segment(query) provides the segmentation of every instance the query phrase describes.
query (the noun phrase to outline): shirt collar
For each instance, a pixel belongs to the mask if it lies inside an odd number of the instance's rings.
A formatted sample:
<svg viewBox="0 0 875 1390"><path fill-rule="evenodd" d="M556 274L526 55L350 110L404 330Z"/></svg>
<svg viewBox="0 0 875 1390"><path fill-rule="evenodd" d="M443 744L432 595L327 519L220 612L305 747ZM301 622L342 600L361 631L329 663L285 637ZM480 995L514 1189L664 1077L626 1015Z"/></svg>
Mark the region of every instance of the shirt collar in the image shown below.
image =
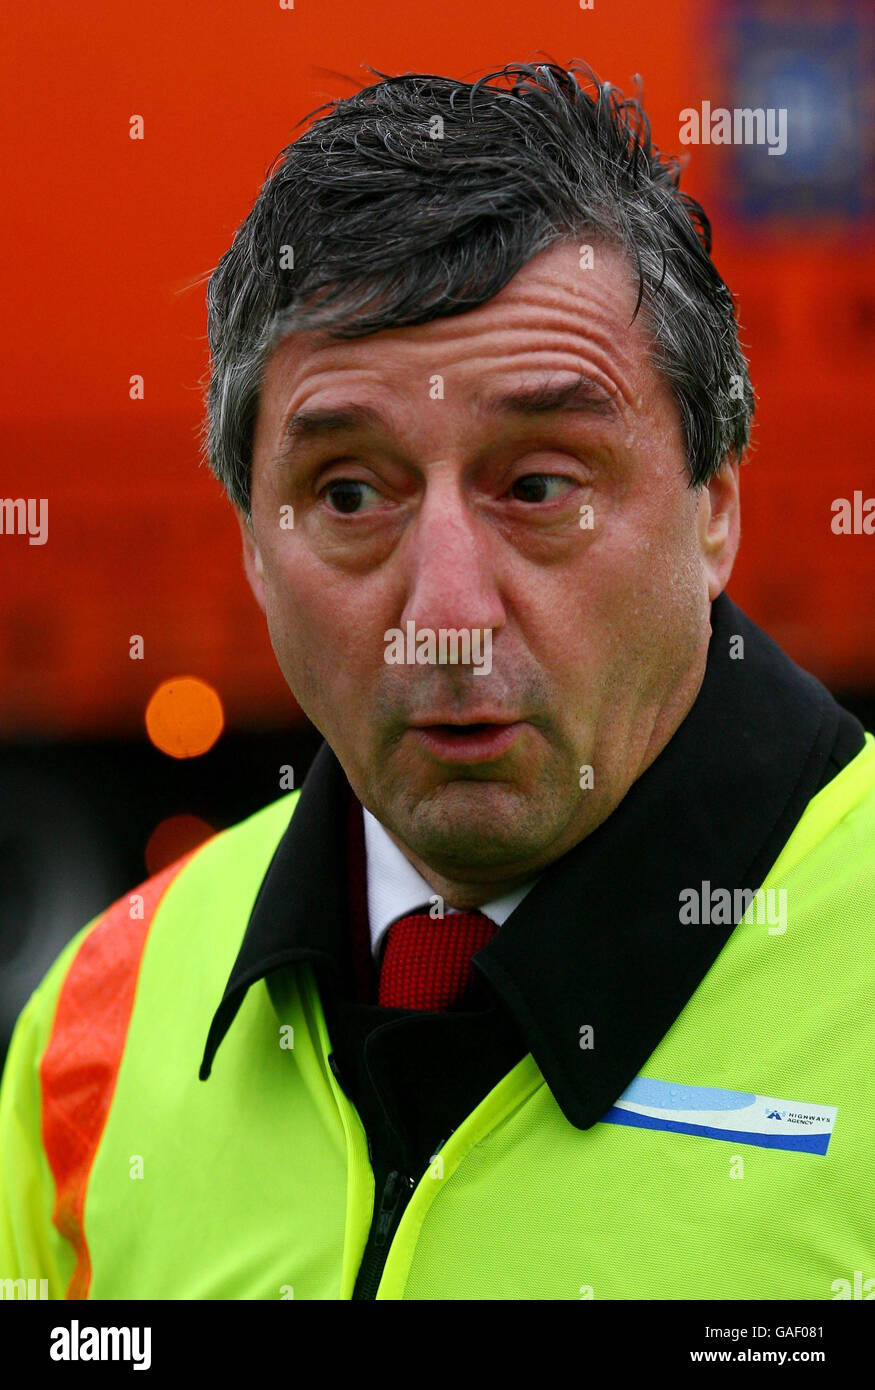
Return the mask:
<svg viewBox="0 0 875 1390"><path fill-rule="evenodd" d="M602 1117L637 1074L693 994L735 926L694 927L680 922L681 891L702 886L758 889L820 782L839 728L841 709L817 679L800 669L723 594L711 606L712 633L702 687L689 713L664 749L602 825L543 871L474 962L512 1014L566 1119L584 1129ZM207 1079L218 1046L230 1026L250 985L279 967L309 960L338 975L347 970L345 838L341 808L349 792L344 772L330 747L323 742L304 782L297 805L262 883L234 966L209 1030L199 1076ZM582 1048L579 1035L586 1024L593 1029L593 1047Z"/></svg>
<svg viewBox="0 0 875 1390"><path fill-rule="evenodd" d="M420 908L427 911L436 892L415 868L379 821L363 806L364 832L367 860L367 893L371 943L374 956L378 956L381 942L390 924L402 916ZM534 880L517 889L484 904L479 910L500 926L522 900L533 884ZM458 910L447 904L444 912L453 913Z"/></svg>

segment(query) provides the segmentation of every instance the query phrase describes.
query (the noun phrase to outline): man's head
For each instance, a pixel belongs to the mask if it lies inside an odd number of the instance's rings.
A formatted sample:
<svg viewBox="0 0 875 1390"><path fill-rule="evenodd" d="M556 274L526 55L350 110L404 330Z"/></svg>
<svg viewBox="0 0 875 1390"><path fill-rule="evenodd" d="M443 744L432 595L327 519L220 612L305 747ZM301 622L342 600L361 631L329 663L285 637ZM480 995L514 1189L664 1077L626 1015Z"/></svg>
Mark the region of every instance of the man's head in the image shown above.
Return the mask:
<svg viewBox="0 0 875 1390"><path fill-rule="evenodd" d="M753 399L728 291L710 261L708 220L677 188L677 168L660 161L639 108L605 87L589 98L564 69L515 69L512 89L420 76L388 79L341 103L289 148L210 282L209 459L239 511L248 576L267 619L278 662L299 703L335 751L357 795L454 906L474 906L526 880L600 824L667 742L693 702L703 675L711 602L727 583L738 540L737 465L748 438ZM478 677L472 664L387 664L386 633L420 631L491 632L491 669ZM503 750L480 758L417 726L515 720Z"/></svg>

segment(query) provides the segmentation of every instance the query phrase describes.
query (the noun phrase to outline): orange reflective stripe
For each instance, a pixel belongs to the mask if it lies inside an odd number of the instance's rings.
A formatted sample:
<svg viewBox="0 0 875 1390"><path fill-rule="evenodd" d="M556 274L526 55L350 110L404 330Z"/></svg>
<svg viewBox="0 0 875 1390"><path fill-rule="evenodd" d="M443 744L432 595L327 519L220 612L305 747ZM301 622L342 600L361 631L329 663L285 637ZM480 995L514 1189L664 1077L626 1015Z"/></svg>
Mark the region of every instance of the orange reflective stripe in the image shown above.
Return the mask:
<svg viewBox="0 0 875 1390"><path fill-rule="evenodd" d="M130 1021L141 959L155 910L169 885L198 849L193 850L113 904L86 937L71 964L60 991L51 1035L40 1065L43 1145L57 1186L53 1223L74 1248L77 1261L65 1296L69 1299L87 1299L91 1281L91 1266L83 1219L87 1184L108 1115ZM142 918L131 918L129 898L137 893L144 899Z"/></svg>

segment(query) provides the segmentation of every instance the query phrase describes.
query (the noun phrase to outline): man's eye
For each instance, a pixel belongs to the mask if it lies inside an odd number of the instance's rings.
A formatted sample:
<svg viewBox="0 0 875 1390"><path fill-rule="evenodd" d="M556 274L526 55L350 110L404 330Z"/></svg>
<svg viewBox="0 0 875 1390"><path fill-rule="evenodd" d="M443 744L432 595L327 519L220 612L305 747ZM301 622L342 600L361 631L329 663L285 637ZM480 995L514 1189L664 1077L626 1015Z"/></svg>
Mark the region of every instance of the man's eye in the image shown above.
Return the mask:
<svg viewBox="0 0 875 1390"><path fill-rule="evenodd" d="M379 493L371 485L359 480L346 479L330 482L323 491L324 496L331 495L331 509L344 514L352 514L359 510L358 504L362 501L362 491L366 489L379 498Z"/></svg>
<svg viewBox="0 0 875 1390"><path fill-rule="evenodd" d="M513 484L511 490L518 500L529 502L541 502L551 500L555 500L555 496L548 496L548 484L565 484L573 489L577 485L574 480L562 475L536 474L519 477Z"/></svg>

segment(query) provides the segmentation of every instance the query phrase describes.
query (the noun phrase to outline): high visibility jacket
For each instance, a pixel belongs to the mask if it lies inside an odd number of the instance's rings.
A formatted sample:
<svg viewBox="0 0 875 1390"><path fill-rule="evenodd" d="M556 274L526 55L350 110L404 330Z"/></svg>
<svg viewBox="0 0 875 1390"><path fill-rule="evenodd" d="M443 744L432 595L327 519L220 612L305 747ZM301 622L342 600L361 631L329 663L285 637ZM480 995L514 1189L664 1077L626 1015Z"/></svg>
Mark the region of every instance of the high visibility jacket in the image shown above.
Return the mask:
<svg viewBox="0 0 875 1390"><path fill-rule="evenodd" d="M871 990L875 904L875 738L868 733L864 749L811 800L761 888L787 893L789 924L784 932L765 928L755 903L628 1091L601 1121L583 1131L566 1121L531 1054L523 1058L456 1129L419 1180L387 1250L376 1296L381 1299L833 1299L856 1287L875 1297L871 1075L875 1043ZM50 1298L348 1299L352 1293L374 1214L375 1187L363 1125L329 1067L330 1043L313 969L307 964L279 970L249 990L205 1085L196 1079L203 1041L265 872L300 793L295 791L195 850L88 924L68 946L27 1004L15 1030L0 1100L0 1279L47 1279Z"/></svg>

